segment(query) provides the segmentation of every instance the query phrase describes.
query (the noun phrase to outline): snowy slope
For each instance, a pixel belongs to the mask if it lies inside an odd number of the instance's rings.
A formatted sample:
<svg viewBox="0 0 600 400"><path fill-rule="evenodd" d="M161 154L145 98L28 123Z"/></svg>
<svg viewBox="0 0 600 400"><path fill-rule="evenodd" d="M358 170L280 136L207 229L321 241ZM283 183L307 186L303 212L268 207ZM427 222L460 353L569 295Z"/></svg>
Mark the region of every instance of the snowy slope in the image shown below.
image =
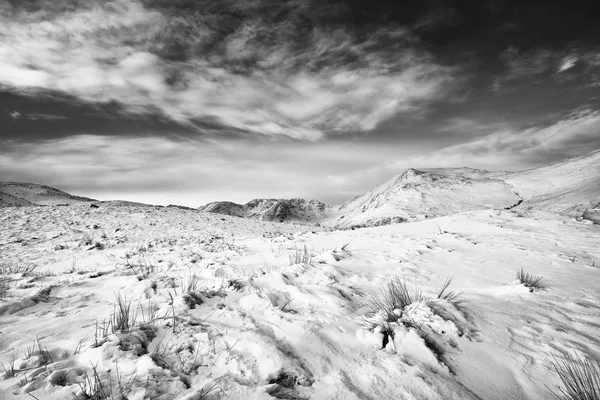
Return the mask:
<svg viewBox="0 0 600 400"><path fill-rule="evenodd" d="M94 199L76 196L67 193L57 189L42 185L29 183L13 182L0 182L0 206L15 205L52 205L65 204L72 205L95 201ZM20 199L15 201L13 198ZM18 204L12 204L16 202Z"/></svg>
<svg viewBox="0 0 600 400"><path fill-rule="evenodd" d="M0 192L0 207L5 206L29 206L34 205L34 204L26 200L12 195L7 193Z"/></svg>
<svg viewBox="0 0 600 400"><path fill-rule="evenodd" d="M422 170L410 169L387 182L372 191L356 197L350 201L341 205L333 206L314 200L308 201L301 199L256 199L244 205L228 202L213 202L198 208L198 210L248 218L255 218L278 222L297 221L313 223L320 223L337 228L375 226L441 216L469 210L512 207L521 200L512 187L500 180L489 178L490 172L466 168L456 169L436 169Z"/></svg>
<svg viewBox="0 0 600 400"><path fill-rule="evenodd" d="M600 254L597 242L600 227L553 213L504 210L469 211L432 220L365 229L324 232L315 227L225 216L178 208L102 203L98 209L83 205L67 207L4 207L0 213L0 260L0 280L6 284L0 302L0 362L16 369L14 376L0 376L0 398L7 400L35 398L53 400L78 398L95 367L103 389L119 391L119 379L129 400L260 399L289 398L312 399L425 399L546 400L559 381L551 361L572 352L600 360L600 339L597 334L600 317ZM464 292L465 309L440 300L416 302L403 310L403 322L390 326L396 336L382 350L383 334L363 324L371 297L396 275L432 298L448 276L455 278L450 289ZM115 310L116 295L125 296L137 316L128 332L102 333ZM542 278L548 289L532 293L514 280L515 270L521 267ZM297 264L297 251L306 248L311 258Z"/></svg>
<svg viewBox="0 0 600 400"><path fill-rule="evenodd" d="M370 226L398 222L411 221L453 214L459 212L481 209L502 209L512 207L521 200L512 187L501 180L489 178L484 170L456 169L420 170L410 169L370 192L363 194L340 206L339 210L341 214L334 223L337 227Z"/></svg>
<svg viewBox="0 0 600 400"><path fill-rule="evenodd" d="M377 226L443 216L470 210L519 208L583 214L589 220L600 222L600 151L544 167L514 173L496 172L467 168L433 168L409 169L369 192L362 194L343 204L331 206L314 200L256 199L244 205L227 202L217 202L201 206L199 210L249 218L257 218L274 221L298 221L323 224L336 228Z"/></svg>
<svg viewBox="0 0 600 400"><path fill-rule="evenodd" d="M566 212L572 214L586 210L600 209L600 151L596 151L589 154L562 162L539 168L520 172L507 174L502 177L506 182L514 186L517 191L525 200L519 208L530 208L560 212Z"/></svg>

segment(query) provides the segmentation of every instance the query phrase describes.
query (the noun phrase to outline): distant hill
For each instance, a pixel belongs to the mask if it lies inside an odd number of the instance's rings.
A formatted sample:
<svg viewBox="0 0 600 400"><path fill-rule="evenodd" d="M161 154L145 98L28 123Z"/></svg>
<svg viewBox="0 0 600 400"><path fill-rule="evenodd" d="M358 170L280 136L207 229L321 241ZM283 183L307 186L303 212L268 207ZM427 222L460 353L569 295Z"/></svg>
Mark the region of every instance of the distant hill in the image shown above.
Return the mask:
<svg viewBox="0 0 600 400"><path fill-rule="evenodd" d="M316 200L292 199L255 199L243 205L225 201L214 202L198 207L199 211L216 213L239 217L281 222L320 224L339 229L382 225L420 220L480 209L534 209L565 213L600 223L600 150L587 155L542 167L519 172L496 172L467 168L410 169L372 190L356 197L341 205L328 205ZM65 205L88 203L97 200L72 195L57 189L42 185L16 182L0 182L0 206ZM122 204L134 204L126 201L99 202L101 203Z"/></svg>
<svg viewBox="0 0 600 400"><path fill-rule="evenodd" d="M315 200L308 201L301 199L256 199L244 205L228 202L216 202L201 206L199 210L247 218L255 218L276 221L297 221L322 224L341 229L412 221L480 209L535 209L566 213L582 216L590 220L600 221L600 150L586 155L547 166L519 172L493 172L469 168L435 168L409 169L369 192L359 195L342 205L327 205Z"/></svg>
<svg viewBox="0 0 600 400"><path fill-rule="evenodd" d="M455 169L423 169L419 170L411 168L371 191L359 196L340 206L338 210L339 214L333 225L337 227L369 226L410 221L453 214L460 212L481 209L498 209L511 208L522 200L511 186L502 180L489 177L490 172L465 168Z"/></svg>
<svg viewBox="0 0 600 400"><path fill-rule="evenodd" d="M84 197L75 196L57 189L43 185L29 183L15 182L0 182L0 206L23 206L46 205L72 205L96 201L96 200Z"/></svg>
<svg viewBox="0 0 600 400"><path fill-rule="evenodd" d="M336 206L330 206L316 200L292 199L255 199L243 205L230 202L215 202L207 204L198 208L198 210L223 214L240 217L282 222L308 222L312 223L321 221L331 216L336 209Z"/></svg>
<svg viewBox="0 0 600 400"><path fill-rule="evenodd" d="M512 185L515 189L525 200L518 208L529 208L574 214L586 212L591 212L595 209L600 210L600 151L596 151L586 155L561 162L542 167L514 173L507 173L501 178Z"/></svg>
<svg viewBox="0 0 600 400"><path fill-rule="evenodd" d="M259 199L253 200L244 205L228 202L215 202L202 206L198 210L242 217L284 222L288 221L318 223L338 228L346 228L383 225L393 223L412 221L464 211L486 208L508 208L518 204L521 199L514 191L512 187L501 180L488 177L489 172L463 168L452 170L422 170L410 169L387 182L372 191L356 197L343 205L328 205L315 200L308 201L301 199Z"/></svg>

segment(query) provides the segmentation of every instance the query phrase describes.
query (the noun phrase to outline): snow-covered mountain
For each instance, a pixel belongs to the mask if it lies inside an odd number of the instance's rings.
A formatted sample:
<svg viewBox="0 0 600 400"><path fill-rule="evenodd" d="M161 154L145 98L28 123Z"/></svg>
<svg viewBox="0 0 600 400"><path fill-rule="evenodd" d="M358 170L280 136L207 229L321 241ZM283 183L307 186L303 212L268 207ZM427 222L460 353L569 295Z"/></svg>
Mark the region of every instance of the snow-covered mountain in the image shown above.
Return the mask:
<svg viewBox="0 0 600 400"><path fill-rule="evenodd" d="M492 178L490 172L466 168L457 169L432 169L424 170L410 169L395 177L371 191L358 196L341 205L328 205L315 200L308 201L301 199L261 199L253 200L244 205L228 202L216 202L200 207L199 210L249 218L254 218L280 222L295 221L318 223L337 228L347 228L386 225L392 223L406 222L453 214L457 212L494 208L510 208L518 204L521 199L510 185L499 179Z"/></svg>
<svg viewBox="0 0 600 400"><path fill-rule="evenodd" d="M0 206L20 206L43 205L72 205L96 201L96 200L84 197L75 196L60 190L48 186L30 183L14 182L0 182Z"/></svg>
<svg viewBox="0 0 600 400"><path fill-rule="evenodd" d="M244 204L222 201L210 203L197 208L201 211L268 221L320 224L339 229L373 226L415 221L468 211L484 209L533 209L565 213L600 222L600 150L587 155L546 166L519 172L493 172L469 168L433 168L409 169L370 191L360 195L341 205L328 205L316 200L294 199L256 199ZM96 201L88 198L76 196L47 186L25 183L6 182L0 184L0 206L15 206L77 204Z"/></svg>
<svg viewBox="0 0 600 400"><path fill-rule="evenodd" d="M231 202L215 202L207 204L198 208L197 210L217 213L234 216L280 222L319 222L332 216L337 210L337 206L331 206L316 200L292 199L255 199L243 205Z"/></svg>
<svg viewBox="0 0 600 400"><path fill-rule="evenodd" d="M419 170L411 168L371 191L356 197L339 207L339 215L333 223L336 227L370 226L383 225L396 222L404 222L449 215L459 212L481 209L504 209L514 207L521 199L509 184L499 179L489 178L489 172L465 168L455 169L425 169Z"/></svg>
<svg viewBox="0 0 600 400"><path fill-rule="evenodd" d="M298 221L322 224L336 228L367 227L420 220L480 209L535 209L579 215L591 220L600 220L600 150L587 155L547 166L520 172L494 172L469 168L411 168L369 192L359 195L342 205L327 205L315 200L308 201L301 199L256 199L244 205L228 202L216 202L201 206L199 210L213 212L242 217L263 219L271 221Z"/></svg>
<svg viewBox="0 0 600 400"><path fill-rule="evenodd" d="M600 151L596 151L586 155L543 167L519 172L506 174L502 179L514 186L516 190L525 200L519 208L528 208L573 214L582 213L597 213L600 209Z"/></svg>

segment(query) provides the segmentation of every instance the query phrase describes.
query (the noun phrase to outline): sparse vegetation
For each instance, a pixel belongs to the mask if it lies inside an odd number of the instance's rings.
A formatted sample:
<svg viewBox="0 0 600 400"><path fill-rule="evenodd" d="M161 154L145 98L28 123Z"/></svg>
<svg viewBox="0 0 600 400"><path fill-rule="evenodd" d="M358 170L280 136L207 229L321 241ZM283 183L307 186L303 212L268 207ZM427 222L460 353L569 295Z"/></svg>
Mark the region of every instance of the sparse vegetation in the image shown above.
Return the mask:
<svg viewBox="0 0 600 400"><path fill-rule="evenodd" d="M26 351L24 355L26 359L28 359L34 356L40 356L39 365L43 366L54 362L52 357L46 346L42 347L40 340L37 336L36 339L31 347L27 347Z"/></svg>
<svg viewBox="0 0 600 400"><path fill-rule="evenodd" d="M547 287L540 281L544 278L541 276L535 276L527 272L522 268L516 272L516 278L519 283L530 289L531 293L536 290L541 290Z"/></svg>
<svg viewBox="0 0 600 400"><path fill-rule="evenodd" d="M115 297L116 301L113 305L113 311L108 319L101 322L96 321L94 325L95 326L94 347L98 347L103 344L106 337L110 334L121 333L125 333L129 332L131 328L135 326L137 321L137 310L132 307L132 301L123 296L119 293L115 293Z"/></svg>
<svg viewBox="0 0 600 400"><path fill-rule="evenodd" d="M405 307L415 302L428 300L419 289L415 287L414 293L408 288L406 282L400 279L400 277L396 276L388 282L385 288L380 290L380 294L374 293L369 304L369 310L368 314L373 315L382 314L382 322L397 322L400 318Z"/></svg>
<svg viewBox="0 0 600 400"><path fill-rule="evenodd" d="M284 293L273 291L268 294L268 297L273 307L277 308L283 312L292 313L297 313L297 311L291 308L290 304L293 300L289 293Z"/></svg>
<svg viewBox="0 0 600 400"><path fill-rule="evenodd" d="M9 285L10 279L0 278L0 298L4 298L8 296L10 287Z"/></svg>
<svg viewBox="0 0 600 400"><path fill-rule="evenodd" d="M128 332L134 326L135 326L137 314L131 305L132 301L128 300L126 296L121 296L121 293L115 293L116 302L113 306L113 312L111 318L111 324L113 333L119 332L124 333Z"/></svg>
<svg viewBox="0 0 600 400"><path fill-rule="evenodd" d="M29 275L34 272L37 267L38 266L33 264L27 263L17 263L16 265L4 264L0 265L0 276L3 275L22 274L20 275L24 277Z"/></svg>
<svg viewBox="0 0 600 400"><path fill-rule="evenodd" d="M558 393L551 389L552 393L557 399L564 400L600 400L600 361L567 354L562 360L558 360L553 354L553 366L563 385L557 385Z"/></svg>
<svg viewBox="0 0 600 400"><path fill-rule="evenodd" d="M97 365L92 365L92 377L85 371L83 375L83 382L77 382L80 389L80 394L73 394L77 400L112 400L112 394L109 389L104 387L105 386L99 376L97 369Z"/></svg>
<svg viewBox="0 0 600 400"><path fill-rule="evenodd" d="M308 398L300 395L296 390L282 386L276 383L272 388L268 389L267 393L273 398L289 400L307 400Z"/></svg>
<svg viewBox="0 0 600 400"><path fill-rule="evenodd" d="M4 377L6 378L10 378L14 377L17 373L18 371L15 367L15 363L16 359L14 354L13 354L7 366L4 365L4 363L0 363L4 371Z"/></svg>
<svg viewBox="0 0 600 400"><path fill-rule="evenodd" d="M457 307L464 305L464 301L461 297L463 294L463 292L448 291L449 286L452 282L453 278L448 277L444 282L441 288L438 292L437 297L438 299L442 299L452 304Z"/></svg>
<svg viewBox="0 0 600 400"><path fill-rule="evenodd" d="M303 247L299 249L298 248L289 254L289 259L290 265L305 264L310 264L312 259L312 255L307 249L306 245L303 245Z"/></svg>

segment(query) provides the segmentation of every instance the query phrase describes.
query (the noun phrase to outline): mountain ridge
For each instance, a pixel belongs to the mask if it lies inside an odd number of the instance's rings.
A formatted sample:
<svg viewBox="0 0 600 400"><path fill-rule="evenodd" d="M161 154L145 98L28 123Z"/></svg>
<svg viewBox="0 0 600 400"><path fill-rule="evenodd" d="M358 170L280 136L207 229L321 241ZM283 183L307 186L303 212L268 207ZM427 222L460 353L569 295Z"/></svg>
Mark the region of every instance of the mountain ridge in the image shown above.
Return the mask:
<svg viewBox="0 0 600 400"><path fill-rule="evenodd" d="M216 201L197 207L197 211L270 221L325 225L335 229L348 229L415 221L481 209L511 209L522 210L535 209L569 214L598 222L600 218L600 178L600 149L585 155L544 166L516 172L490 171L466 167L452 168L409 168L369 191L358 195L340 205L330 205L317 200L308 200L300 198L285 199L269 198L251 200L243 205L229 201ZM66 205L97 202L97 200L73 195L45 185L16 182L0 182L0 206Z"/></svg>

